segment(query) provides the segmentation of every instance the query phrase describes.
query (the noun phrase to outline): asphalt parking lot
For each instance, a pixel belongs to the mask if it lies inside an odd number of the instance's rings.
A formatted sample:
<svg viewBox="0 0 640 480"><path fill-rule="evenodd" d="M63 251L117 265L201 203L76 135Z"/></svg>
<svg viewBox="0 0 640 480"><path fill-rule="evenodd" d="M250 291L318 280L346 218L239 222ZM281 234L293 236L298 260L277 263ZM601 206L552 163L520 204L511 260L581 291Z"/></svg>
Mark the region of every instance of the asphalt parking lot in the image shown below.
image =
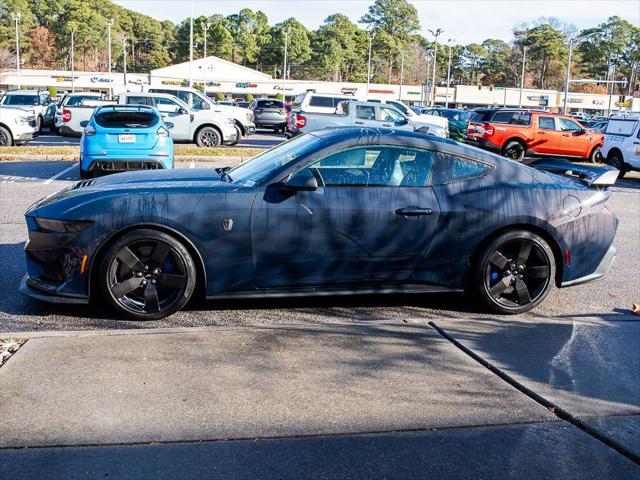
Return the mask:
<svg viewBox="0 0 640 480"><path fill-rule="evenodd" d="M212 302L200 302L160 322L121 321L99 306L55 306L22 297L16 290L24 272L23 249L27 234L22 214L31 203L80 179L75 162L0 162L0 287L0 331L31 339L0 371L0 381L22 393L16 396L8 388L0 397L8 406L0 416L6 433L0 443L0 466L36 479L42 467L67 478L82 478L84 472L109 472L111 477L146 478L142 465L155 464L166 474L185 464L206 477L214 457L216 472L227 479L244 477L297 478L316 471L317 478L413 478L426 473L453 478L640 478L640 318L629 311L640 299L640 175L634 173L617 183L609 205L620 220L617 238L618 258L605 279L569 289L554 289L542 305L527 315L502 317L481 310L457 296L370 296ZM34 408L32 387L45 384L46 399ZM180 388L175 391L144 376L150 371ZM89 390L77 376L78 370L92 379ZM125 338L134 342L134 350L120 351ZM196 168L199 163L179 163L176 168ZM145 360L153 361L146 370L138 367ZM52 448L19 449L23 446L44 446ZM209 397L217 399L210 405L200 399Z"/></svg>

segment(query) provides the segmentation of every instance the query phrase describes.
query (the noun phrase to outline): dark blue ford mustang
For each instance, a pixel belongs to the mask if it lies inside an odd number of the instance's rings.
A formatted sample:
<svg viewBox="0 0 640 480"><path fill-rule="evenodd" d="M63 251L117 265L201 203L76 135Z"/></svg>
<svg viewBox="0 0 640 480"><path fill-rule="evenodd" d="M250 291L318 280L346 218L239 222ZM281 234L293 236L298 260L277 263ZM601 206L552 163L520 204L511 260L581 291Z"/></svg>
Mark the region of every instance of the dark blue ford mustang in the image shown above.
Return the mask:
<svg viewBox="0 0 640 480"><path fill-rule="evenodd" d="M532 309L542 301L554 284L563 287L602 277L614 261L617 220L606 205L618 170L576 166L561 162L541 164L538 170L453 141L402 131L346 128L319 131L293 139L233 169L177 170L125 173L78 183L36 203L25 213L30 236L26 249L28 271L20 290L43 301L83 304L101 294L117 311L136 319L158 319L178 311L196 291L210 298L393 292L473 292L490 308L500 313L519 313Z"/></svg>

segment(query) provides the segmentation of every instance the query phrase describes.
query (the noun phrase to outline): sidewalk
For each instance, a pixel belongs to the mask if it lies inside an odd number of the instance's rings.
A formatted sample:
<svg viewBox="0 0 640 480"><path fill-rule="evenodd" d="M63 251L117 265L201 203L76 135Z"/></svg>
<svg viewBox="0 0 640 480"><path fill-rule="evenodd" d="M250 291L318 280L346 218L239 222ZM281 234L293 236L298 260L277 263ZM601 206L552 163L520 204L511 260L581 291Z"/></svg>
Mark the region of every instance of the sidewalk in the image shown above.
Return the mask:
<svg viewBox="0 0 640 480"><path fill-rule="evenodd" d="M105 472L111 477L152 478L213 478L349 478L415 478L416 473L429 471L456 479L471 475L507 479L535 471L549 478L640 478L640 468L615 451L558 418L468 357L426 325L384 324L289 327L216 328L48 334L34 334L0 370L0 470L9 477L38 478L38 472L48 471L49 478L104 478ZM25 450L21 447L56 447Z"/></svg>

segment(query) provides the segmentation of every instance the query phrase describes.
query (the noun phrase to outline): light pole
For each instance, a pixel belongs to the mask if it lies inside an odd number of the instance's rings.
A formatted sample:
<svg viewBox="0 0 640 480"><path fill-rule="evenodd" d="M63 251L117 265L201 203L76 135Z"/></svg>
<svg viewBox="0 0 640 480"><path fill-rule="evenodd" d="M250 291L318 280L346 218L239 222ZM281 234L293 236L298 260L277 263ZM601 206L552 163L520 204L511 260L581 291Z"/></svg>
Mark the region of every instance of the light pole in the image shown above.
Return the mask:
<svg viewBox="0 0 640 480"><path fill-rule="evenodd" d="M22 87L21 86L21 80L20 61L20 57L19 34L19 24L21 17L21 13L17 12L18 13L11 13L11 17L15 24L16 51L16 71L18 82L18 88Z"/></svg>
<svg viewBox="0 0 640 480"><path fill-rule="evenodd" d="M526 57L526 53L528 48L527 46L523 46L523 59L522 66L521 79L519 97L519 108L522 108L522 99L524 84L525 71Z"/></svg>
<svg viewBox="0 0 640 480"><path fill-rule="evenodd" d="M431 60L432 56L431 55L428 51L425 57L427 64L427 68L425 80L425 83L426 103L428 107L430 105L431 91L429 84L430 71L431 65Z"/></svg>
<svg viewBox="0 0 640 480"><path fill-rule="evenodd" d="M207 32L210 27L210 23L207 19L202 25L203 32L204 38L204 52L203 58L207 58Z"/></svg>
<svg viewBox="0 0 640 480"><path fill-rule="evenodd" d="M112 74L112 48L111 29L114 24L114 19L112 18L106 21L108 32L108 69L109 91L109 98L113 98Z"/></svg>
<svg viewBox="0 0 640 480"><path fill-rule="evenodd" d="M190 31L189 54L189 87L192 87L193 81L193 65L192 67L193 61L193 0L190 0Z"/></svg>
<svg viewBox="0 0 640 480"><path fill-rule="evenodd" d="M284 52L283 75L282 83L283 95L283 100L285 97L285 87L287 72L287 57L288 41L289 29L285 29L283 33L284 33Z"/></svg>
<svg viewBox="0 0 640 480"><path fill-rule="evenodd" d="M434 31L429 29L428 31L435 37L434 46L433 66L432 79L432 84L431 88L433 89L433 94L431 104L432 108L435 104L435 98L436 94L435 85L435 81L437 62L437 55L438 37L445 31L440 28Z"/></svg>
<svg viewBox="0 0 640 480"><path fill-rule="evenodd" d="M123 42L123 77L125 92L127 91L127 58L126 54L127 46L127 37L128 36L124 35L122 40Z"/></svg>
<svg viewBox="0 0 640 480"><path fill-rule="evenodd" d="M371 63L372 47L372 43L373 39L375 36L375 32L371 31L370 30L367 34L369 43L368 52L368 62L367 85L367 92L366 97L368 101L369 98L369 91L371 75Z"/></svg>
<svg viewBox="0 0 640 480"><path fill-rule="evenodd" d="M71 69L72 73L71 77L72 87L72 93L75 92L75 74L74 53L74 45L75 33L75 29L71 29Z"/></svg>
<svg viewBox="0 0 640 480"><path fill-rule="evenodd" d="M567 108L568 98L570 79L570 72L572 55L572 51L573 43L577 43L582 41L594 35L601 33L600 31L595 31L590 33L583 36L572 39L569 39L568 50L568 57L566 71L566 76L564 94L564 99L563 112L566 116L567 112Z"/></svg>
<svg viewBox="0 0 640 480"><path fill-rule="evenodd" d="M404 52L405 51L401 50L401 60L400 81L399 96L398 100L401 101L402 97L402 92L404 76Z"/></svg>
<svg viewBox="0 0 640 480"><path fill-rule="evenodd" d="M452 49L452 43L455 41L452 39L448 39L448 45L449 49L448 54L448 61L447 78L446 93L445 104L445 108L448 108L449 100L449 90L451 71Z"/></svg>

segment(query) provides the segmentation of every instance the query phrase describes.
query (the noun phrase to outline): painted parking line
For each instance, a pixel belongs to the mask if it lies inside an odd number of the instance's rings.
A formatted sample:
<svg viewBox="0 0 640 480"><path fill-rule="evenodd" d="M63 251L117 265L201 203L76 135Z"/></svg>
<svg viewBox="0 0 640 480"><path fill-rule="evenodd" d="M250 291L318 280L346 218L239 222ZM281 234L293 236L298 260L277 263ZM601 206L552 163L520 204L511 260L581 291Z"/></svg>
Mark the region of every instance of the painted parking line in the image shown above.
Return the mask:
<svg viewBox="0 0 640 480"><path fill-rule="evenodd" d="M55 175L44 181L43 184L49 184L63 175L68 172L77 167L77 166L74 162L74 164Z"/></svg>
<svg viewBox="0 0 640 480"><path fill-rule="evenodd" d="M191 169L194 169L195 167L195 162L193 161L191 161L189 165L190 170Z"/></svg>

